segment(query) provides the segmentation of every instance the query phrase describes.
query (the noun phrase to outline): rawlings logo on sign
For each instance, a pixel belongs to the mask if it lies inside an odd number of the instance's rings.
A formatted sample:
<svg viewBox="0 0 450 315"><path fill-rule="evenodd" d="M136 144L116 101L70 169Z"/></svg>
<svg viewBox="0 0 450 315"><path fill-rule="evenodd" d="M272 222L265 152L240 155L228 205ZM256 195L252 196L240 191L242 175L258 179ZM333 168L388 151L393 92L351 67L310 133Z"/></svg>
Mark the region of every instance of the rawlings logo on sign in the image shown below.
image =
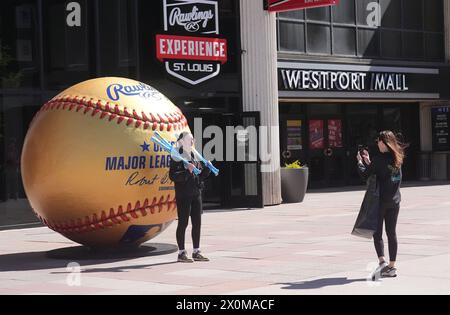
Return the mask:
<svg viewBox="0 0 450 315"><path fill-rule="evenodd" d="M165 67L168 74L191 85L196 85L206 81L218 75L221 69L221 65L227 62L227 43L226 39L210 37L201 37L201 35L206 35L219 34L219 11L218 9L219 1L201 0L163 0L164 26L164 31L168 34L158 34L156 37L156 51L157 59L165 64Z"/></svg>
<svg viewBox="0 0 450 315"><path fill-rule="evenodd" d="M182 12L180 7L176 7L170 12L169 19L169 25L173 27L177 25L184 27L186 31L191 32L199 32L200 27L207 28L208 22L214 18L214 15L211 10L205 11L199 11L198 7L194 6L192 9L192 12L184 13Z"/></svg>

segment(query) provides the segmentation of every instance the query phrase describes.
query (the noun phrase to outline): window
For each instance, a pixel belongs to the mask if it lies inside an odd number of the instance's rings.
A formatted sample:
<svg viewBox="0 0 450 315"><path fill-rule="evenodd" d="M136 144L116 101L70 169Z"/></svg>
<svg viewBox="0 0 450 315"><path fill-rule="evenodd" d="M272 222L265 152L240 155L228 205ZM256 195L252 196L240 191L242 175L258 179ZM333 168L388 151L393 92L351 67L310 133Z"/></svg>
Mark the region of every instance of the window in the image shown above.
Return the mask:
<svg viewBox="0 0 450 315"><path fill-rule="evenodd" d="M375 57L380 55L380 34L378 30L370 29L358 29L358 51L361 56L368 57Z"/></svg>
<svg viewBox="0 0 450 315"><path fill-rule="evenodd" d="M135 3L124 0L99 0L99 9L98 13L99 25L99 48L101 56L99 67L99 71L102 76L115 76L134 77L136 74L136 36L133 15L135 12Z"/></svg>
<svg viewBox="0 0 450 315"><path fill-rule="evenodd" d="M322 54L352 57L405 60L444 61L444 39L443 0L342 0L335 6L279 13L278 18L279 50L313 55Z"/></svg>
<svg viewBox="0 0 450 315"><path fill-rule="evenodd" d="M279 33L280 39L279 37L280 46L281 50L290 51L305 52L305 48L304 37L298 35L304 33L304 24L300 23L281 21L279 24L280 31Z"/></svg>
<svg viewBox="0 0 450 315"><path fill-rule="evenodd" d="M307 29L307 40L308 38L307 45L308 51L312 53L327 54L331 54L331 40L330 27L328 26L312 24L308 24Z"/></svg>
<svg viewBox="0 0 450 315"><path fill-rule="evenodd" d="M381 12L382 13L381 26L385 28L401 28L402 24L402 5L401 0L380 0Z"/></svg>
<svg viewBox="0 0 450 315"><path fill-rule="evenodd" d="M88 79L90 74L91 60L89 54L89 21L88 17L92 9L87 0L79 1L81 17L80 25L69 26L66 20L67 16L66 5L66 1L56 0L43 1L44 23L44 37L45 45L44 50L46 51L45 58L46 71L48 75L47 79L46 86L50 88L61 89L72 84Z"/></svg>
<svg viewBox="0 0 450 315"><path fill-rule="evenodd" d="M342 1L339 5L335 6L332 7L333 17L333 22L337 23L348 24L355 24L355 2L353 1Z"/></svg>

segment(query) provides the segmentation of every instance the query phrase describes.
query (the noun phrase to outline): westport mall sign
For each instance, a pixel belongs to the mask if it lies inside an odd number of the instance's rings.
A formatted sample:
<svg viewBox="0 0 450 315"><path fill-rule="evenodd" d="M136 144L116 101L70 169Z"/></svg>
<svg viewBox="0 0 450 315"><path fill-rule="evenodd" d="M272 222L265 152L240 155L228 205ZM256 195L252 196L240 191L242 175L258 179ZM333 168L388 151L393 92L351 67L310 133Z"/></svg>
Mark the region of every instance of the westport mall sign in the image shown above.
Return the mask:
<svg viewBox="0 0 450 315"><path fill-rule="evenodd" d="M440 99L440 92L439 69L371 66L352 65L297 63L279 62L278 68L279 98L359 98L364 99L368 98L385 99Z"/></svg>
<svg viewBox="0 0 450 315"><path fill-rule="evenodd" d="M297 10L301 9L318 7L325 6L335 5L339 4L339 0L264 0L264 8L270 12L279 12Z"/></svg>

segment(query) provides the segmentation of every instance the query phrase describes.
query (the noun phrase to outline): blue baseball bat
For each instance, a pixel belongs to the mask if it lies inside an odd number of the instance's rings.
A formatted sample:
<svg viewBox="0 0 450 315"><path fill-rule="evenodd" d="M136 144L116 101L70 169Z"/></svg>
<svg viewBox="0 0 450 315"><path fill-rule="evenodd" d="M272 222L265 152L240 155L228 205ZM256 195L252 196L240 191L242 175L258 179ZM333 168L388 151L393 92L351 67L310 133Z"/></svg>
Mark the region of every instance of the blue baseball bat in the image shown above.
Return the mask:
<svg viewBox="0 0 450 315"><path fill-rule="evenodd" d="M154 142L167 152L171 154L171 156L177 159L178 159L184 163L184 165L188 165L192 163L190 163L180 155L178 151L171 146L167 141L161 141L157 138L153 136L151 139ZM202 172L199 169L194 166L193 171L194 175L198 175Z"/></svg>
<svg viewBox="0 0 450 315"><path fill-rule="evenodd" d="M210 169L212 173L214 173L215 176L218 176L219 172L219 169L218 169L212 165L212 163L208 161L201 155L195 150L197 149L193 149L192 151L201 162Z"/></svg>
<svg viewBox="0 0 450 315"><path fill-rule="evenodd" d="M201 155L198 152L194 147L192 150L192 151L200 161L213 172L215 176L218 176L219 172L219 169L218 169L212 165L212 163L208 161ZM155 132L155 136L162 142L166 143L168 146L172 146L157 132Z"/></svg>

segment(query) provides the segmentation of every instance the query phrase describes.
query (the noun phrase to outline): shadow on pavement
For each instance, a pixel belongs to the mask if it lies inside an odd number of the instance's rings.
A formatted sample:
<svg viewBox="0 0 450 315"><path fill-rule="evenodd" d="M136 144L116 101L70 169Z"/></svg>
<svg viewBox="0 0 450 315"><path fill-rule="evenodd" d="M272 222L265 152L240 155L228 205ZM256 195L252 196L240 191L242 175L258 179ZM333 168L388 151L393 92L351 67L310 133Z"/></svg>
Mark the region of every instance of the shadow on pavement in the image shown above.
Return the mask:
<svg viewBox="0 0 450 315"><path fill-rule="evenodd" d="M63 248L50 251L16 253L0 255L0 272L23 271L43 270L50 269L66 268L69 263L77 262L81 265L97 265L125 261L138 258L170 254L177 250L176 246L168 244L145 244L151 246L142 246L136 250L120 251L96 251L92 252L81 246ZM133 269L133 266L129 267L127 265L126 269ZM122 269L126 267L119 267L117 269ZM109 269L115 269L116 268L106 268ZM83 264L80 263L82 260Z"/></svg>
<svg viewBox="0 0 450 315"><path fill-rule="evenodd" d="M338 278L323 278L325 279L320 279L309 281L294 283L279 283L286 286L280 289L294 290L317 289L325 287L334 286L340 286L349 284L357 282L366 282L368 279L358 279Z"/></svg>
<svg viewBox="0 0 450 315"><path fill-rule="evenodd" d="M344 192L365 191L367 186L361 185L353 186L333 187L327 188L307 189L307 193L317 194L320 193L333 193ZM420 187L435 186L441 186L450 185L450 181L404 181L402 184L402 188Z"/></svg>
<svg viewBox="0 0 450 315"><path fill-rule="evenodd" d="M168 265L177 264L179 263L174 259L174 261L161 263L149 264L136 265L126 266L111 267L105 268L95 268L87 269L83 267L81 267L81 273L85 274L90 273L118 273L127 272L133 270L145 269L153 267ZM69 274L73 272L74 271L68 271L64 272L51 272L51 274Z"/></svg>

